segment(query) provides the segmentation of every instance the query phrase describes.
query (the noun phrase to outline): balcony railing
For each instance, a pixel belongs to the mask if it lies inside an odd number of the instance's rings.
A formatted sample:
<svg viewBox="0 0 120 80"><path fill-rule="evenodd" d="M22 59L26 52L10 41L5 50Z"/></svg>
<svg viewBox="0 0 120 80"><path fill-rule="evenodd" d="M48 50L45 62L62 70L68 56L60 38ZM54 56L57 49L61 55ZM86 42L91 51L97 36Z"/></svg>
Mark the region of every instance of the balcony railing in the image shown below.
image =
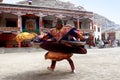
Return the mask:
<svg viewBox="0 0 120 80"><path fill-rule="evenodd" d="M88 29L80 29L81 32L86 33L94 32L93 28L92 30Z"/></svg>
<svg viewBox="0 0 120 80"><path fill-rule="evenodd" d="M86 33L94 32L93 28L92 30L88 29L80 29L81 32ZM49 32L50 29L48 28L41 28L41 31L44 32Z"/></svg>
<svg viewBox="0 0 120 80"><path fill-rule="evenodd" d="M0 27L0 31L20 31L20 28L16 27Z"/></svg>

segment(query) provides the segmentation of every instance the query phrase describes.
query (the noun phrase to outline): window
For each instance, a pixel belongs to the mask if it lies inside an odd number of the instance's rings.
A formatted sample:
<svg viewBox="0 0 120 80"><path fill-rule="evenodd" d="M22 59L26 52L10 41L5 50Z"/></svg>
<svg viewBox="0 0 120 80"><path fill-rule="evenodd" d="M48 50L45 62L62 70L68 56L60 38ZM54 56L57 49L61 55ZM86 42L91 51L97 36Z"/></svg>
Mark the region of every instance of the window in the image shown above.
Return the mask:
<svg viewBox="0 0 120 80"><path fill-rule="evenodd" d="M17 20L7 19L6 20L6 27L17 27Z"/></svg>
<svg viewBox="0 0 120 80"><path fill-rule="evenodd" d="M74 21L74 24L77 29L78 24L77 21ZM81 26L82 22L79 22L79 27L81 30Z"/></svg>
<svg viewBox="0 0 120 80"><path fill-rule="evenodd" d="M44 27L47 28L52 28L53 27L52 23L54 22L51 20L43 20Z"/></svg>

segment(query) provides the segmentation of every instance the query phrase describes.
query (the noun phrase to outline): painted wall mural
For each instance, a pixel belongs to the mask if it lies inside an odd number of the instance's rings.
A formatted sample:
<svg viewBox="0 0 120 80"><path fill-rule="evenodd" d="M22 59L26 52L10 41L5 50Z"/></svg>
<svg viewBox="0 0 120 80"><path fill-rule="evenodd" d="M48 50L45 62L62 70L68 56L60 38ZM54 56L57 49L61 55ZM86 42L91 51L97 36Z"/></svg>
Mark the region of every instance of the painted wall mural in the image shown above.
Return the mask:
<svg viewBox="0 0 120 80"><path fill-rule="evenodd" d="M37 30L36 29L36 23L35 19L27 19L25 23L25 26L26 30L31 31Z"/></svg>
<svg viewBox="0 0 120 80"><path fill-rule="evenodd" d="M23 17L22 20L22 31L25 32L31 32L40 33L39 28L39 19L35 18L27 18Z"/></svg>

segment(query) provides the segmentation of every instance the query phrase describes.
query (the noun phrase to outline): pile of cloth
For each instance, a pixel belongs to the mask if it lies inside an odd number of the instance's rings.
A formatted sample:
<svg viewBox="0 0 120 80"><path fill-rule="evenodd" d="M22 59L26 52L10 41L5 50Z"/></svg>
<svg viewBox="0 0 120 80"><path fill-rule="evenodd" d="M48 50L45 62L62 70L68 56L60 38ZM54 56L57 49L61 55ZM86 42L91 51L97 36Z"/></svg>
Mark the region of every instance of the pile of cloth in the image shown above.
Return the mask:
<svg viewBox="0 0 120 80"><path fill-rule="evenodd" d="M32 33L27 32L23 32L21 33L16 36L16 40L17 42L21 42L26 40L30 40L36 37L37 35L37 34L32 32Z"/></svg>

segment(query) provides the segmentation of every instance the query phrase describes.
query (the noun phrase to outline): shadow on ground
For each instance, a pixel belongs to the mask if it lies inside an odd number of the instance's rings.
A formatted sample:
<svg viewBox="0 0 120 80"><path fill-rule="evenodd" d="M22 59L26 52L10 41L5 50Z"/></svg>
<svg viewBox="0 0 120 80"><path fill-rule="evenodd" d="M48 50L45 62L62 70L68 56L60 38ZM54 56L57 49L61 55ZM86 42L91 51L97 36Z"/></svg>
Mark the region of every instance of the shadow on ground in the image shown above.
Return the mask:
<svg viewBox="0 0 120 80"><path fill-rule="evenodd" d="M70 72L66 72L56 71L53 72L49 71L27 71L29 72L21 73L14 75L8 76L2 79L3 80L65 80L63 79L67 80L68 79L69 80L71 76L72 78L74 74Z"/></svg>

